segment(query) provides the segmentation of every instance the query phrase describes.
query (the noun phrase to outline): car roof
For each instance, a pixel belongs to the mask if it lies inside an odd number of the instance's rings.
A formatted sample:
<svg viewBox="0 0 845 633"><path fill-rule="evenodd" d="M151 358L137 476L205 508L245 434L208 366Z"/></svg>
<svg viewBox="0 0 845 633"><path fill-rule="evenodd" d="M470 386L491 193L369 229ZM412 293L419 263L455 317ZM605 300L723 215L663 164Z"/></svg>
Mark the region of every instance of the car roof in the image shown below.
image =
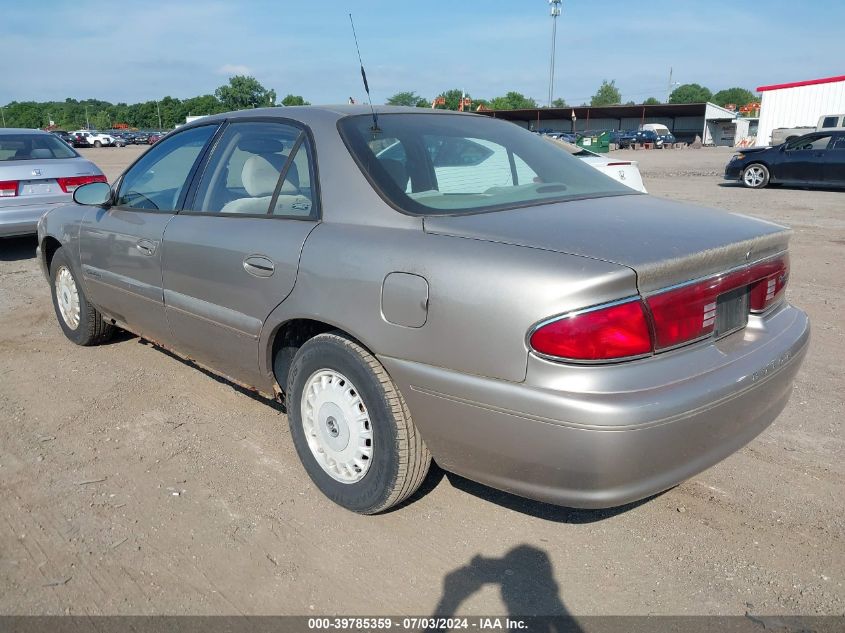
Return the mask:
<svg viewBox="0 0 845 633"><path fill-rule="evenodd" d="M51 133L39 129L23 128L0 128L0 135L22 134L26 134L47 135Z"/></svg>
<svg viewBox="0 0 845 633"><path fill-rule="evenodd" d="M338 104L336 105L302 106L285 106L249 109L235 111L211 115L198 119L180 127L180 129L202 125L227 119L263 117L297 120L304 124L319 123L351 116L371 114L370 104ZM373 105L372 109L377 115L398 113L478 116L472 113L461 113L456 111L402 106Z"/></svg>

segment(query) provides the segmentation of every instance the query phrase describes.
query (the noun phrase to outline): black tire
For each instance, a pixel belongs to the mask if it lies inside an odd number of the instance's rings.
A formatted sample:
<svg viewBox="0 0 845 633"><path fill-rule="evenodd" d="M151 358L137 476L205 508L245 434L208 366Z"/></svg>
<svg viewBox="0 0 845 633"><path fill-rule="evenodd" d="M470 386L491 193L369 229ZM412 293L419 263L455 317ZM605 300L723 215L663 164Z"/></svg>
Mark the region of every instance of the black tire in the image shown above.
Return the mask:
<svg viewBox="0 0 845 633"><path fill-rule="evenodd" d="M60 326L66 337L77 345L88 346L102 343L110 339L115 330L114 326L104 320L101 314L88 302L78 278L62 248L60 248L54 253L50 268L51 292L55 313ZM79 317L75 328L70 325L63 315L59 305L56 282L58 276L61 270L67 270L74 282L77 292L79 304Z"/></svg>
<svg viewBox="0 0 845 633"><path fill-rule="evenodd" d="M744 168L741 178L744 186L754 189L761 189L768 185L770 178L770 173L766 165L759 163L752 163Z"/></svg>
<svg viewBox="0 0 845 633"><path fill-rule="evenodd" d="M413 423L406 403L382 365L372 354L356 341L340 332L331 332L318 335L309 340L297 351L289 372L286 388L286 399L291 435L300 460L311 479L328 498L343 507L360 514L375 514L400 503L416 491L425 478L431 463L431 456ZM302 395L307 382L317 371L328 370L340 373L352 383L367 409L372 436L372 454L365 476L354 483L341 482L332 477L318 462L308 443L302 415Z"/></svg>
<svg viewBox="0 0 845 633"><path fill-rule="evenodd" d="M98 148L102 146L102 144L99 140L95 140L93 144L94 147Z"/></svg>

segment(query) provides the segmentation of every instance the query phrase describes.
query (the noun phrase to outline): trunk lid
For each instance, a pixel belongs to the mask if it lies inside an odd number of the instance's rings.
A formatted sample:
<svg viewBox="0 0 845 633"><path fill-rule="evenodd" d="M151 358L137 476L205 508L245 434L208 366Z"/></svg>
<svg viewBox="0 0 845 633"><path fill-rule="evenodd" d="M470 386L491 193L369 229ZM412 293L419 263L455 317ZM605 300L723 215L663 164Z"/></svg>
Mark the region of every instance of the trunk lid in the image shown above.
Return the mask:
<svg viewBox="0 0 845 633"><path fill-rule="evenodd" d="M639 291L645 294L682 282L720 272L787 250L790 230L783 226L742 215L641 195L581 200L487 213L449 216L432 216L424 218L424 227L427 233L506 243L592 258L626 266L636 271Z"/></svg>
<svg viewBox="0 0 845 633"><path fill-rule="evenodd" d="M18 181L17 197L0 198L0 206L17 206L25 204L50 204L68 201L71 196L63 191L56 179L78 176L97 175L101 173L91 162L83 158L74 157L65 159L50 159L8 160L0 161L0 181Z"/></svg>

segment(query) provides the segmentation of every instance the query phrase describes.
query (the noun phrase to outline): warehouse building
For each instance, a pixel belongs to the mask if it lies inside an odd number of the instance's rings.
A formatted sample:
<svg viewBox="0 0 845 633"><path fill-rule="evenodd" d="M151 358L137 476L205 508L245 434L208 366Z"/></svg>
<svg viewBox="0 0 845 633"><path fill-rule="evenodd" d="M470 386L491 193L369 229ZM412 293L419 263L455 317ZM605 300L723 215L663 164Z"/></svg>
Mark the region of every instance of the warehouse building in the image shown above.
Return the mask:
<svg viewBox="0 0 845 633"><path fill-rule="evenodd" d="M845 75L825 78L758 87L757 91L762 93L761 109L757 137L757 145L764 146L771 144L772 131L779 128L816 127L821 116L831 114L845 114Z"/></svg>
<svg viewBox="0 0 845 633"><path fill-rule="evenodd" d="M638 130L641 124L650 123L662 124L670 129L679 141L692 142L697 135L705 145L723 145L732 146L741 138L749 134L747 122L742 120L741 130L737 131L737 113L711 103L689 104L621 105L599 107L587 106L577 107L482 111L478 113L508 120L534 131L549 130L568 132L574 130L578 132L604 130Z"/></svg>

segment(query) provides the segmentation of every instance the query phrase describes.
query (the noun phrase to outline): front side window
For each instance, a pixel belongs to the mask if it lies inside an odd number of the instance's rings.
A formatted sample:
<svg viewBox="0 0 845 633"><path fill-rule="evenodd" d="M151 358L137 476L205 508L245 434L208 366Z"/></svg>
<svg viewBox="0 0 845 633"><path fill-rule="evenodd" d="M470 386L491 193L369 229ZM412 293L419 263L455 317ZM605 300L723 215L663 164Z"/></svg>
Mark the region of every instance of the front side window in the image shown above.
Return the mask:
<svg viewBox="0 0 845 633"><path fill-rule="evenodd" d="M837 127L838 123L838 117L835 116L831 117L824 117L821 127L824 128L832 128Z"/></svg>
<svg viewBox="0 0 845 633"><path fill-rule="evenodd" d="M231 123L220 138L206 166L191 207L195 212L252 215L275 215L309 217L314 213L311 164L306 136L299 128L281 123L251 121Z"/></svg>
<svg viewBox="0 0 845 633"><path fill-rule="evenodd" d="M834 142L831 148L832 150L845 151L845 135L837 137Z"/></svg>
<svg viewBox="0 0 845 633"><path fill-rule="evenodd" d="M795 139L788 144L786 149L789 151L798 150L813 150L817 151L826 149L830 141L831 137L829 134L824 136L806 136Z"/></svg>
<svg viewBox="0 0 845 633"><path fill-rule="evenodd" d="M0 136L0 161L33 160L64 159L78 157L77 153L57 137L51 134L5 134Z"/></svg>
<svg viewBox="0 0 845 633"><path fill-rule="evenodd" d="M368 116L351 116L340 120L339 129L355 161L376 189L396 208L412 214L455 214L502 209L583 198L637 194L574 157L564 149L511 123L480 116L411 113L405 114L384 114L379 117L379 129L374 131L372 118Z"/></svg>
<svg viewBox="0 0 845 633"><path fill-rule="evenodd" d="M123 177L115 205L122 207L166 211L176 210L179 199L188 182L189 175L200 154L217 129L218 125L205 125L180 132L157 144L146 153Z"/></svg>

